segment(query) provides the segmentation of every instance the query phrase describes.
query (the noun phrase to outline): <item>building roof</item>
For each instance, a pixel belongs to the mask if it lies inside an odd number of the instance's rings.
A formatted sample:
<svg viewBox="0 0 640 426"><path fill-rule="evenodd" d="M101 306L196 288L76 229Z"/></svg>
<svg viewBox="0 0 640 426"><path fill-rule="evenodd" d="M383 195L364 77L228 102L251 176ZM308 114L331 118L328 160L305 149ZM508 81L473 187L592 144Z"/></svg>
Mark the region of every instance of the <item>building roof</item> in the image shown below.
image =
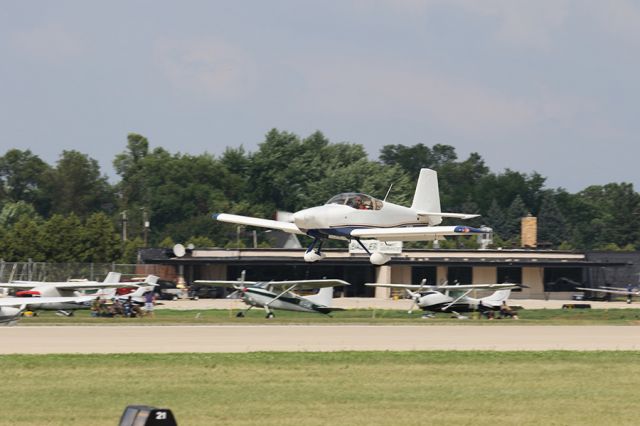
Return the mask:
<svg viewBox="0 0 640 426"><path fill-rule="evenodd" d="M441 250L405 249L400 255L392 255L390 264L469 266L532 266L546 267L627 266L628 262L619 260L613 261L607 260L595 261L588 259L585 253L547 250ZM142 250L141 256L144 263L182 264L279 264L288 265L305 263L303 257L304 249L233 249L203 248L195 249L183 257L173 257L171 250L153 249ZM326 258L322 260L322 264L358 265L356 264L370 265L368 255L350 253L345 249L325 249Z"/></svg>

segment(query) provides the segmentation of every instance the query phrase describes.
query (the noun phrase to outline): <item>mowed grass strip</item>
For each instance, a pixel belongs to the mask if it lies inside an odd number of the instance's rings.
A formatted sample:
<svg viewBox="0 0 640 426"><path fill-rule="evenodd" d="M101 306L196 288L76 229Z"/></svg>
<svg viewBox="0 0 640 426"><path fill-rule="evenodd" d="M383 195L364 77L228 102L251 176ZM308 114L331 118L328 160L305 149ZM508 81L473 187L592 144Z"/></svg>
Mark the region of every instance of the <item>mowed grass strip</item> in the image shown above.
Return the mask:
<svg viewBox="0 0 640 426"><path fill-rule="evenodd" d="M127 404L148 404L172 409L180 425L328 425L470 424L479 425L511 424L526 425L555 424L638 424L640 413L635 394L640 384L640 352L442 352L370 352L225 354L0 356L3 381L0 396L0 425L114 425Z"/></svg>
<svg viewBox="0 0 640 426"><path fill-rule="evenodd" d="M422 313L417 311L410 315L404 310L386 310L356 309L334 312L331 317L319 314L284 311L275 311L276 317L266 321L264 311L259 309L250 310L245 318L235 318L236 310L156 310L153 317L133 318L93 318L88 311L77 311L73 317L62 317L51 311L42 311L35 317L26 317L21 319L20 326L46 325L121 325L206 324L375 324L396 324L429 325L433 324L518 325L640 325L640 309L579 309L571 310L553 309L519 310L519 320L503 319L488 320L473 313L466 313L470 320L460 320L445 313L437 314L435 318L425 319L421 318Z"/></svg>

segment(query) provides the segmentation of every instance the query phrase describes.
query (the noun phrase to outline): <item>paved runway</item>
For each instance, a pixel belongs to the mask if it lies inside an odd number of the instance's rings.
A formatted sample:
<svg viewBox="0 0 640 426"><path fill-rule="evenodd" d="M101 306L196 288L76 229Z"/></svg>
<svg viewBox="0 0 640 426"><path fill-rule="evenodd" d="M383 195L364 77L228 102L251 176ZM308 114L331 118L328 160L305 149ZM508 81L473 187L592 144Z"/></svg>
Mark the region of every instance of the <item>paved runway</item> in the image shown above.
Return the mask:
<svg viewBox="0 0 640 426"><path fill-rule="evenodd" d="M428 350L640 350L640 326L467 326L463 325L443 326L437 325L431 326L303 325L228 325L216 326L76 326L8 327L0 328L0 353L40 354L47 353L132 353L225 352L383 350L395 351Z"/></svg>

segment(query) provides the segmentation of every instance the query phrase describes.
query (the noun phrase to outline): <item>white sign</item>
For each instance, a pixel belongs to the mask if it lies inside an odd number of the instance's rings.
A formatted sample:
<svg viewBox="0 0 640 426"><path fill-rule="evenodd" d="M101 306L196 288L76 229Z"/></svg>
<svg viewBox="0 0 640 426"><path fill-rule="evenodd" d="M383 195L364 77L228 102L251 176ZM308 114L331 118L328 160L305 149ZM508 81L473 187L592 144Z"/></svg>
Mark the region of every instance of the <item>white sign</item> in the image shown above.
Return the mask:
<svg viewBox="0 0 640 426"><path fill-rule="evenodd" d="M403 245L402 241L389 241L367 240L361 240L362 244L372 253L379 252L377 253L392 254L401 254ZM351 240L349 247L349 254L355 254L366 253L360 244L355 240Z"/></svg>

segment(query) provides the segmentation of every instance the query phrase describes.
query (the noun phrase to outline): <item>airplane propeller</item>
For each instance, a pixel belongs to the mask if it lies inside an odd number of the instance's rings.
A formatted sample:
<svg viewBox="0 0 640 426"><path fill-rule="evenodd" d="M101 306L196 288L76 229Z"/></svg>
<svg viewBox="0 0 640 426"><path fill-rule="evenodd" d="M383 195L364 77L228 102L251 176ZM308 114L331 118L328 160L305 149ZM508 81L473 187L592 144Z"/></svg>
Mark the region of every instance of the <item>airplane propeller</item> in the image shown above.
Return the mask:
<svg viewBox="0 0 640 426"><path fill-rule="evenodd" d="M239 284L234 286L235 291L229 294L226 298L231 299L237 299L241 298L242 293L244 293L245 286L244 283L246 275L246 270L242 270L241 275L239 281L238 279Z"/></svg>
<svg viewBox="0 0 640 426"><path fill-rule="evenodd" d="M416 292L413 292L408 289L405 289L405 290L410 298L412 299L412 303L410 309L408 310L408 314L412 314L414 308L417 306L421 296L421 291L426 285L426 279L422 279L420 286L417 290Z"/></svg>

